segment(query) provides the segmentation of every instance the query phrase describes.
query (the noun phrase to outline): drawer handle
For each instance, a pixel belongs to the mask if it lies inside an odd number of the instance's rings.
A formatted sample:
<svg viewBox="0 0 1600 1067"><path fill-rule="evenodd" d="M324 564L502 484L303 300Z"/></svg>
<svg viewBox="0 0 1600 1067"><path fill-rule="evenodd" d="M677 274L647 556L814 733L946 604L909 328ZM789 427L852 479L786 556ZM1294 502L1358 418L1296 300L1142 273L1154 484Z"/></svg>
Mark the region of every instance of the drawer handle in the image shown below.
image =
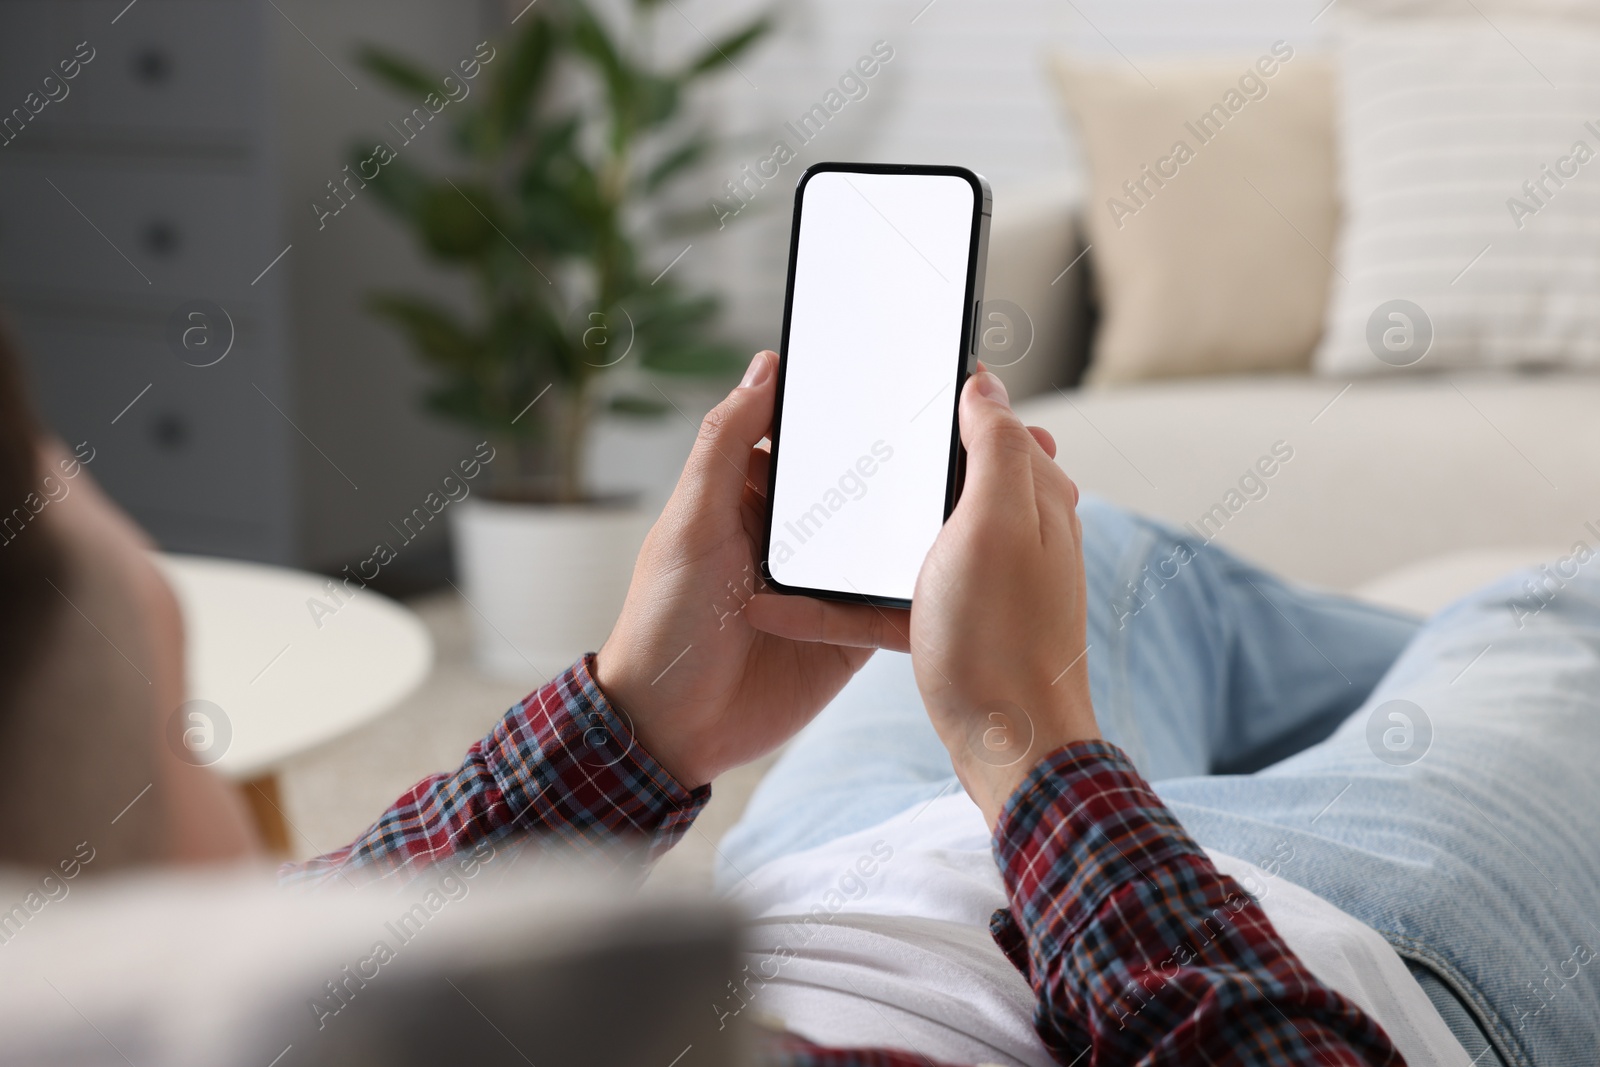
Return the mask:
<svg viewBox="0 0 1600 1067"><path fill-rule="evenodd" d="M145 250L154 257L164 259L170 258L177 253L182 243L181 234L177 226L165 220L158 219L151 222L144 228L141 238Z"/></svg>
<svg viewBox="0 0 1600 1067"><path fill-rule="evenodd" d="M172 412L162 412L150 423L150 436L154 444L162 450L172 452L180 451L186 448L191 436L189 422L182 415Z"/></svg>
<svg viewBox="0 0 1600 1067"><path fill-rule="evenodd" d="M158 86L165 83L171 76L173 65L168 51L156 46L147 46L135 52L132 62L133 73L136 80L148 86Z"/></svg>

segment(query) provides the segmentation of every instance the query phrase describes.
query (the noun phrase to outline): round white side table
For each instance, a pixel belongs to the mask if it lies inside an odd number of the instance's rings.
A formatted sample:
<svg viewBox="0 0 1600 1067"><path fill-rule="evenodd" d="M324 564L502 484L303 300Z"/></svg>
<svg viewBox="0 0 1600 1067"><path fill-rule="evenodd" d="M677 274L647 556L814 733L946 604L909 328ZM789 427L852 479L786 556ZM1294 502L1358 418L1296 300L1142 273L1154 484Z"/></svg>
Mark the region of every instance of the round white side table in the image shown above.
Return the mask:
<svg viewBox="0 0 1600 1067"><path fill-rule="evenodd" d="M277 786L277 771L291 758L346 733L392 709L425 679L433 663L433 640L415 613L386 597L318 575L274 566L171 554L157 557L182 606L186 636L187 700L195 703L209 748L196 752L196 761L206 763L242 786L269 847L286 853L289 842Z"/></svg>

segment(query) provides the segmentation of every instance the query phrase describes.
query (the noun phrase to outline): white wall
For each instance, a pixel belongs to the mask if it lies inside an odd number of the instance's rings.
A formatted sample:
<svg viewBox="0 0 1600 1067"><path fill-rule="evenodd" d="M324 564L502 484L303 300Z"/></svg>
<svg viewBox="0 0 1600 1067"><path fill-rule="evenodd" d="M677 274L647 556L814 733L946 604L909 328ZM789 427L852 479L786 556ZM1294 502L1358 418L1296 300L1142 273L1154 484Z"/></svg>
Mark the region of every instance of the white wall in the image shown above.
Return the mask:
<svg viewBox="0 0 1600 1067"><path fill-rule="evenodd" d="M1057 50L1132 62L1165 54L1226 53L1256 54L1281 37L1299 45L1313 45L1330 19L1316 17L1324 0L932 0L792 0L780 6L781 30L718 85L714 104L727 130L744 141L699 189L702 206L741 166L769 155L774 138L787 138L800 155L725 228L700 235L681 267L727 294L729 330L749 344L777 345L794 181L808 164L825 159L960 163L988 177L1001 211L1006 195L1046 183L1077 189L1081 163L1045 70L1046 57ZM895 57L871 83L868 97L846 105L811 144L801 147L782 126L819 101L846 69L880 39L894 47ZM664 7L661 30L672 45L702 44L699 31L713 38L759 6L742 0L675 0L677 8Z"/></svg>

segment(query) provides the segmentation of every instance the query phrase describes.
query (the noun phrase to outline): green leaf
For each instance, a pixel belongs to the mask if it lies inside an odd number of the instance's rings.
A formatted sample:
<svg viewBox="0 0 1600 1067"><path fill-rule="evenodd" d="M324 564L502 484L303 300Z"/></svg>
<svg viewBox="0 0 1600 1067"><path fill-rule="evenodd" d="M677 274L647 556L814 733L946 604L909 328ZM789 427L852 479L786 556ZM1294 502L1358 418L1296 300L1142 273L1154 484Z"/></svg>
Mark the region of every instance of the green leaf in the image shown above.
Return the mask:
<svg viewBox="0 0 1600 1067"><path fill-rule="evenodd" d="M626 85L632 73L624 62L620 53L605 26L587 7L580 6L572 30L572 42L578 52L588 58L600 69L613 93L613 99L626 99Z"/></svg>
<svg viewBox="0 0 1600 1067"><path fill-rule="evenodd" d="M611 398L607 405L609 411L622 415L641 418L660 417L672 410L669 404L662 400L646 396L631 394L619 394Z"/></svg>
<svg viewBox="0 0 1600 1067"><path fill-rule="evenodd" d="M530 135L534 141L515 189L521 211L522 238L530 244L557 255L587 255L595 246L598 233L607 228L606 211L599 189L599 178L589 163L579 154L576 142L581 125L579 118L571 116L547 124Z"/></svg>
<svg viewBox="0 0 1600 1067"><path fill-rule="evenodd" d="M665 211L655 219L658 230L663 238L687 237L710 230L719 230L737 224L739 214L731 214L725 219L719 219L719 215L707 205L684 209Z"/></svg>
<svg viewBox="0 0 1600 1067"><path fill-rule="evenodd" d="M680 101L679 85L677 81L651 74L640 74L631 79L632 95L632 115L634 123L641 129L650 129L664 124L678 113Z"/></svg>
<svg viewBox="0 0 1600 1067"><path fill-rule="evenodd" d="M411 61L375 46L366 46L359 52L358 61L362 67L403 95L413 96L419 101L428 94L440 92L440 83L424 69Z"/></svg>
<svg viewBox="0 0 1600 1067"><path fill-rule="evenodd" d="M714 340L715 299L676 284L682 272L650 282L684 242L666 250L656 244L660 220L675 208L662 194L712 154L714 138L682 117L687 85L747 54L772 29L771 17L744 24L688 65L657 66L648 53L649 21L669 6L662 0L592 4L587 0L546 0L523 14L499 44L499 58L485 66L470 99L456 101L445 120L452 129L437 142L455 161L442 163L404 149L369 180L375 200L404 223L427 252L476 289L471 310L458 313L419 289L415 295L381 293L371 297L370 309L400 331L432 374L427 402L433 411L494 433L528 439L569 440L596 407L639 418L671 410L647 385L613 386L573 318L586 302L627 309L634 320L623 379L633 383L634 367L661 374L735 377L747 358ZM361 60L382 84L417 100L441 89L427 65L370 47ZM568 97L553 90L570 72L597 90ZM563 396L592 398L571 418L551 402ZM509 421L552 382L556 392L513 425ZM372 174L373 147L354 146L352 160ZM564 284L559 291L538 269Z"/></svg>
<svg viewBox="0 0 1600 1067"><path fill-rule="evenodd" d="M709 152L711 145L709 138L702 134L697 134L665 155L648 170L643 181L643 189L647 192L653 192L705 159Z"/></svg>
<svg viewBox="0 0 1600 1067"><path fill-rule="evenodd" d="M747 357L726 346L703 344L664 348L647 348L641 357L641 364L648 369L665 374L701 377L736 377L748 361Z"/></svg>
<svg viewBox="0 0 1600 1067"><path fill-rule="evenodd" d="M478 360L483 351L482 342L473 336L450 309L422 298L399 293L378 293L369 298L368 306L371 311L397 325L407 337L420 356L440 367L457 371L469 370Z"/></svg>
<svg viewBox="0 0 1600 1067"><path fill-rule="evenodd" d="M506 301L494 310L487 338L489 355L499 367L515 377L547 381L551 373L561 373L566 344L561 322L552 315L548 306L536 300L518 298ZM527 283L527 269L524 263L521 281Z"/></svg>
<svg viewBox="0 0 1600 1067"><path fill-rule="evenodd" d="M504 228L494 221L500 213L490 192L479 186L457 182L453 184L447 182L431 188L421 206L420 227L425 244L433 254L444 259L472 259L481 255L492 242L499 241Z"/></svg>
<svg viewBox="0 0 1600 1067"><path fill-rule="evenodd" d="M750 49L773 29L775 24L772 16L764 15L739 30L713 43L711 47L690 63L685 73L685 81L709 73L722 64L732 65L737 57Z"/></svg>
<svg viewBox="0 0 1600 1067"><path fill-rule="evenodd" d="M485 430L503 431L502 420L497 418L484 407L485 395L472 381L465 379L451 381L430 389L425 395L425 402L429 409L442 416Z"/></svg>
<svg viewBox="0 0 1600 1067"><path fill-rule="evenodd" d="M377 176L367 181L380 203L401 218L415 225L421 221L425 203L435 184L422 172L403 159L393 158L380 166ZM369 161L377 162L377 145L370 149L353 148L352 169L359 174L364 173L360 167Z"/></svg>
<svg viewBox="0 0 1600 1067"><path fill-rule="evenodd" d="M503 67L495 70L486 114L497 131L503 136L513 135L527 128L535 98L546 82L553 67L552 61L557 45L557 30L553 22L537 13L533 13L529 23L521 32L511 47Z"/></svg>
<svg viewBox="0 0 1600 1067"><path fill-rule="evenodd" d="M654 286L649 286L632 301L633 313L640 329L654 336L685 336L709 321L717 312L718 302L713 296L682 297L669 280Z"/></svg>

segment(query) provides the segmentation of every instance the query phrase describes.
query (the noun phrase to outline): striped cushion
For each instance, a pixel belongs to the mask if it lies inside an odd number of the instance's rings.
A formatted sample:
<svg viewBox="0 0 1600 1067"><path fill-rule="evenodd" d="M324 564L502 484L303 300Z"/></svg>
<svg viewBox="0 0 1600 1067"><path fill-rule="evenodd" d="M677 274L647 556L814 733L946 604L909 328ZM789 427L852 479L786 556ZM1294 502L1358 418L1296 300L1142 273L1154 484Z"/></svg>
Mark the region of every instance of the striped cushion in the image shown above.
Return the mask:
<svg viewBox="0 0 1600 1067"><path fill-rule="evenodd" d="M1600 33L1573 23L1475 19L1363 23L1347 26L1340 42L1344 218L1327 329L1315 360L1317 370L1334 376L1484 366L1600 367Z"/></svg>
<svg viewBox="0 0 1600 1067"><path fill-rule="evenodd" d="M1399 18L1450 17L1481 23L1485 19L1493 20L1497 25L1504 16L1600 20L1600 8L1591 0L1340 0L1334 11L1333 22L1342 16ZM1322 10L1327 0L1315 0L1316 9Z"/></svg>

